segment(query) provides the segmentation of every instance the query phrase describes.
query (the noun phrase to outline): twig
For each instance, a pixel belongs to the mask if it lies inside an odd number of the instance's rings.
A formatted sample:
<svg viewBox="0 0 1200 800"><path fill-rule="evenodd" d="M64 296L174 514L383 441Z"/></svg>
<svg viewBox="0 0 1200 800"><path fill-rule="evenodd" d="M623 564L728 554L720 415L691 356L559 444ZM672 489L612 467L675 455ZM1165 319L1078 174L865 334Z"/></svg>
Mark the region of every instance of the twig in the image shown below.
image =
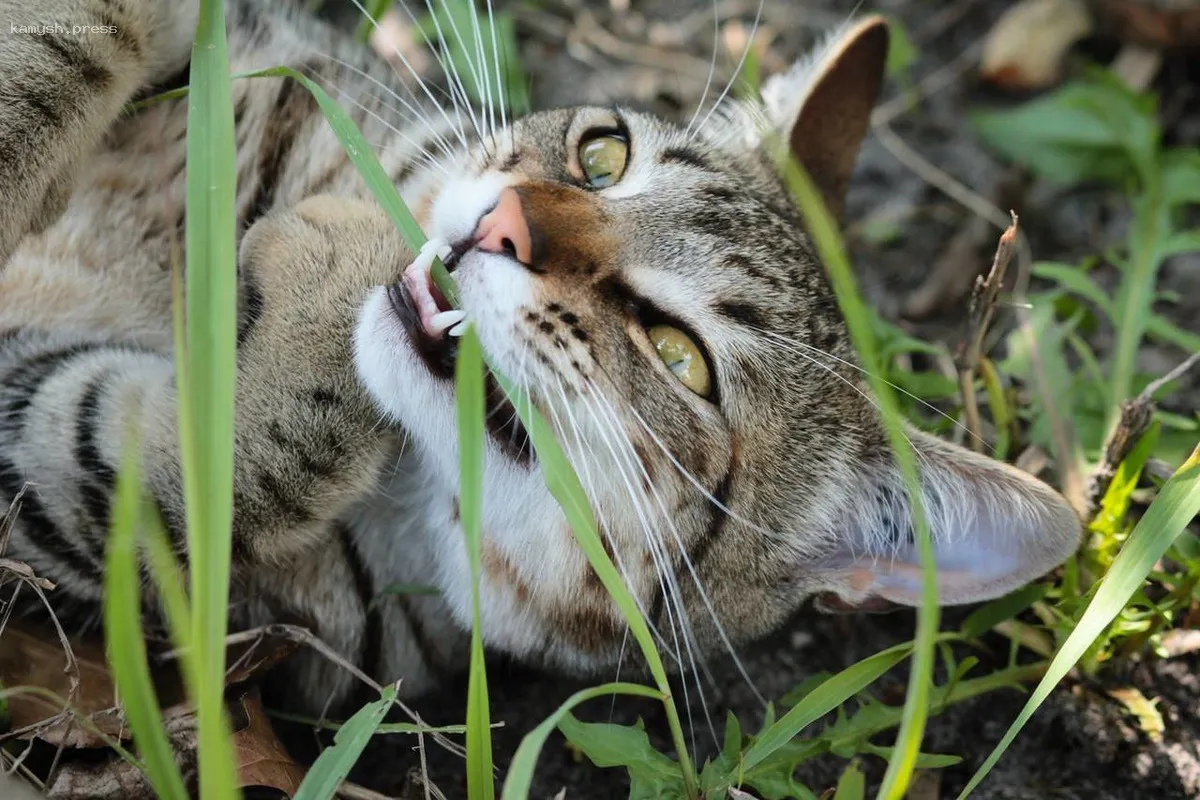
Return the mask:
<svg viewBox="0 0 1200 800"><path fill-rule="evenodd" d="M1016 244L1018 266L1013 293L1014 305L1019 331L1031 355L1033 387L1043 399L1043 408L1049 424L1062 493L1077 512L1082 514L1086 502L1084 482L1077 463L1074 433L1069 420L1060 413L1051 390L1050 376L1040 355L1031 317L1025 302L1025 294L1031 277L1032 253L1026 237L1019 232ZM1009 221L1002 211L984 197L926 159L903 140L882 117L872 117L872 128L878 139L896 158L929 184L942 191L974 213L993 222L999 229L1006 229Z"/></svg>
<svg viewBox="0 0 1200 800"><path fill-rule="evenodd" d="M1166 384L1181 377L1200 362L1200 352L1194 354L1166 374L1152 382L1136 397L1122 403L1120 417L1105 445L1104 458L1096 468L1088 481L1086 519L1092 518L1120 466L1150 427L1155 409L1153 395Z"/></svg>
<svg viewBox="0 0 1200 800"><path fill-rule="evenodd" d="M982 424L974 386L975 376L982 354L984 338L995 314L995 306L1011 260L1018 229L1018 216L1010 211L1012 222L999 238L991 269L987 275L977 277L970 301L965 335L955 355L955 361L968 429L971 435L971 446L978 452L983 452Z"/></svg>
<svg viewBox="0 0 1200 800"><path fill-rule="evenodd" d="M337 795L345 800L396 800L393 797L374 791L362 786L343 780L336 790Z"/></svg>
<svg viewBox="0 0 1200 800"><path fill-rule="evenodd" d="M383 694L383 686L335 651L330 646L306 629L298 626L276 623L228 635L225 641L226 646L248 642L256 642L268 637L279 637L309 647L330 662L344 669L360 681L379 693ZM432 733L433 739L453 754L465 755L463 748L439 733ZM393 701L411 720L419 725L430 727L418 714L398 699ZM182 651L177 648L164 653L159 657L163 660L178 658Z"/></svg>

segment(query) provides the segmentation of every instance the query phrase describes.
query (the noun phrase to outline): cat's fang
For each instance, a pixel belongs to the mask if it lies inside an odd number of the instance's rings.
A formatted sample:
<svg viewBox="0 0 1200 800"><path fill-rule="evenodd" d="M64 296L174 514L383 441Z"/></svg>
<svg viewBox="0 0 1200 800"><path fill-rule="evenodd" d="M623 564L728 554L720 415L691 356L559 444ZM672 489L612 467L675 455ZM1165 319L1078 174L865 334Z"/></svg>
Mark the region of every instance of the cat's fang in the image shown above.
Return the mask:
<svg viewBox="0 0 1200 800"><path fill-rule="evenodd" d="M429 330L433 336L440 336L444 331L450 330L450 335L459 335L453 332L462 325L461 324L467 313L461 310L453 309L451 310L439 312L431 318Z"/></svg>

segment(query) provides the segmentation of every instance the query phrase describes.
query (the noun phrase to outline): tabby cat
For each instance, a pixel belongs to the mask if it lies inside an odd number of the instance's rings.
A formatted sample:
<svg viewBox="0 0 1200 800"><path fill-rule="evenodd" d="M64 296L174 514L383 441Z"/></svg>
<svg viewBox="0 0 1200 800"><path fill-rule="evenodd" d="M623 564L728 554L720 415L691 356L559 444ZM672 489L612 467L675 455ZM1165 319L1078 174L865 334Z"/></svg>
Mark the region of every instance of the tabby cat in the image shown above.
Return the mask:
<svg viewBox="0 0 1200 800"><path fill-rule="evenodd" d="M413 254L378 208L305 88L287 79L235 80L239 273L233 625L299 620L360 668L416 694L460 661L469 612L469 571L459 514L452 364L465 313L495 364L531 394L557 430L588 491L610 552L676 668L772 631L815 594L838 607L919 602L919 572L907 497L819 260L777 175L769 142L788 142L837 212L882 79L888 36L884 21L869 17L834 34L811 56L766 84L761 105L728 98L684 126L619 106L563 108L509 121L490 109L467 109L459 94L407 89L374 54L287 4L231 0L226 11L233 71L291 64L337 92L432 242ZM130 428L140 433L146 486L182 556L185 546L172 349L171 270L183 241L186 99L128 108L130 101L185 82L197 3L148 0L0 0L0 503L24 493L7 553L58 584L50 599L57 614L93 622L99 605L114 478ZM482 602L485 641L526 661L581 672L611 671L621 657L625 627L548 492L527 436L493 381L489 383ZM950 605L996 597L1055 567L1076 547L1078 518L1053 489L1015 469L909 428L923 471L923 496L936 540L941 601ZM291 667L292 703L309 711L349 697L353 679L327 661L302 658ZM464 312L452 311L428 276L435 253L453 270Z"/></svg>

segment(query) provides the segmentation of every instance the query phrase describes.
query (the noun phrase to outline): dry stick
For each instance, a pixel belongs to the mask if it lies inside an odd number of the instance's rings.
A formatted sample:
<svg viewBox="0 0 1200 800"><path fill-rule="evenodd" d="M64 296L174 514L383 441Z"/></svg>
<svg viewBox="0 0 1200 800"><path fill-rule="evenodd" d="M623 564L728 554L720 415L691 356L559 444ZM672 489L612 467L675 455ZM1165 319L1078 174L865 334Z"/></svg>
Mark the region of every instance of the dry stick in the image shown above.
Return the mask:
<svg viewBox="0 0 1200 800"><path fill-rule="evenodd" d="M1045 413L1049 424L1063 495L1080 515L1086 502L1084 484L1075 455L1074 432L1069 420L1060 413L1050 392L1050 380L1044 362L1039 353L1031 319L1025 299L1025 292L1031 276L1032 256L1028 241L1022 233L1017 236L1018 269L1013 294L1018 329L1030 352L1034 388L1042 395ZM1005 229L1009 223L1003 212L987 199L923 157L891 129L890 119L873 114L872 129L880 143L921 178L979 216L992 221L999 229Z"/></svg>
<svg viewBox="0 0 1200 800"><path fill-rule="evenodd" d="M1104 458L1096 468L1088 481L1086 519L1091 519L1095 514L1101 500L1106 493L1119 467L1149 428L1156 407L1152 397L1162 386L1180 377L1200 362L1200 352L1197 352L1166 374L1147 385L1141 393L1131 400L1122 402L1119 420L1106 442Z"/></svg>
<svg viewBox="0 0 1200 800"><path fill-rule="evenodd" d="M1010 211L1012 222L999 238L991 269L986 277L978 276L970 299L965 336L955 355L955 362L968 430L971 435L971 445L976 452L983 452L982 424L974 385L976 372L982 355L984 338L995 314L995 306L1013 254L1018 228L1018 216Z"/></svg>
<svg viewBox="0 0 1200 800"><path fill-rule="evenodd" d="M330 646L306 629L298 626L276 623L228 635L225 641L226 646L248 642L255 642L270 636L277 636L311 648L327 660L344 669L360 681L382 695L384 687L335 651ZM432 733L433 739L455 755L465 755L465 751L458 745L439 733ZM431 727L414 711L398 699L392 702L405 713L415 724ZM158 657L163 660L178 658L181 653L181 649L173 649L162 654Z"/></svg>

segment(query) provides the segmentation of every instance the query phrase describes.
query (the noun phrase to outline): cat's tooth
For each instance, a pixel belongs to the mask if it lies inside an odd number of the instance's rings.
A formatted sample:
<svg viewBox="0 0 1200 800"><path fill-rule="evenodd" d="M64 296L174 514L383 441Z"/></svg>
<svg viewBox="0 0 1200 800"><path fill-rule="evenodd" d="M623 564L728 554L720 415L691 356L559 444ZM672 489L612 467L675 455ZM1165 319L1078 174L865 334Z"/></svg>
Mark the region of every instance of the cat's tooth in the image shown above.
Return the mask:
<svg viewBox="0 0 1200 800"><path fill-rule="evenodd" d="M462 322L465 317L465 311L455 309L451 310L443 311L433 315L430 320L430 327L432 332L437 335L441 334L449 328Z"/></svg>
<svg viewBox="0 0 1200 800"><path fill-rule="evenodd" d="M448 335L454 337L461 337L465 333L466 327L466 322L460 322L448 331Z"/></svg>
<svg viewBox="0 0 1200 800"><path fill-rule="evenodd" d="M427 265L432 262L434 257L443 257L443 253L449 254L452 250L451 246L444 240L435 238L427 240L418 253L414 262Z"/></svg>

